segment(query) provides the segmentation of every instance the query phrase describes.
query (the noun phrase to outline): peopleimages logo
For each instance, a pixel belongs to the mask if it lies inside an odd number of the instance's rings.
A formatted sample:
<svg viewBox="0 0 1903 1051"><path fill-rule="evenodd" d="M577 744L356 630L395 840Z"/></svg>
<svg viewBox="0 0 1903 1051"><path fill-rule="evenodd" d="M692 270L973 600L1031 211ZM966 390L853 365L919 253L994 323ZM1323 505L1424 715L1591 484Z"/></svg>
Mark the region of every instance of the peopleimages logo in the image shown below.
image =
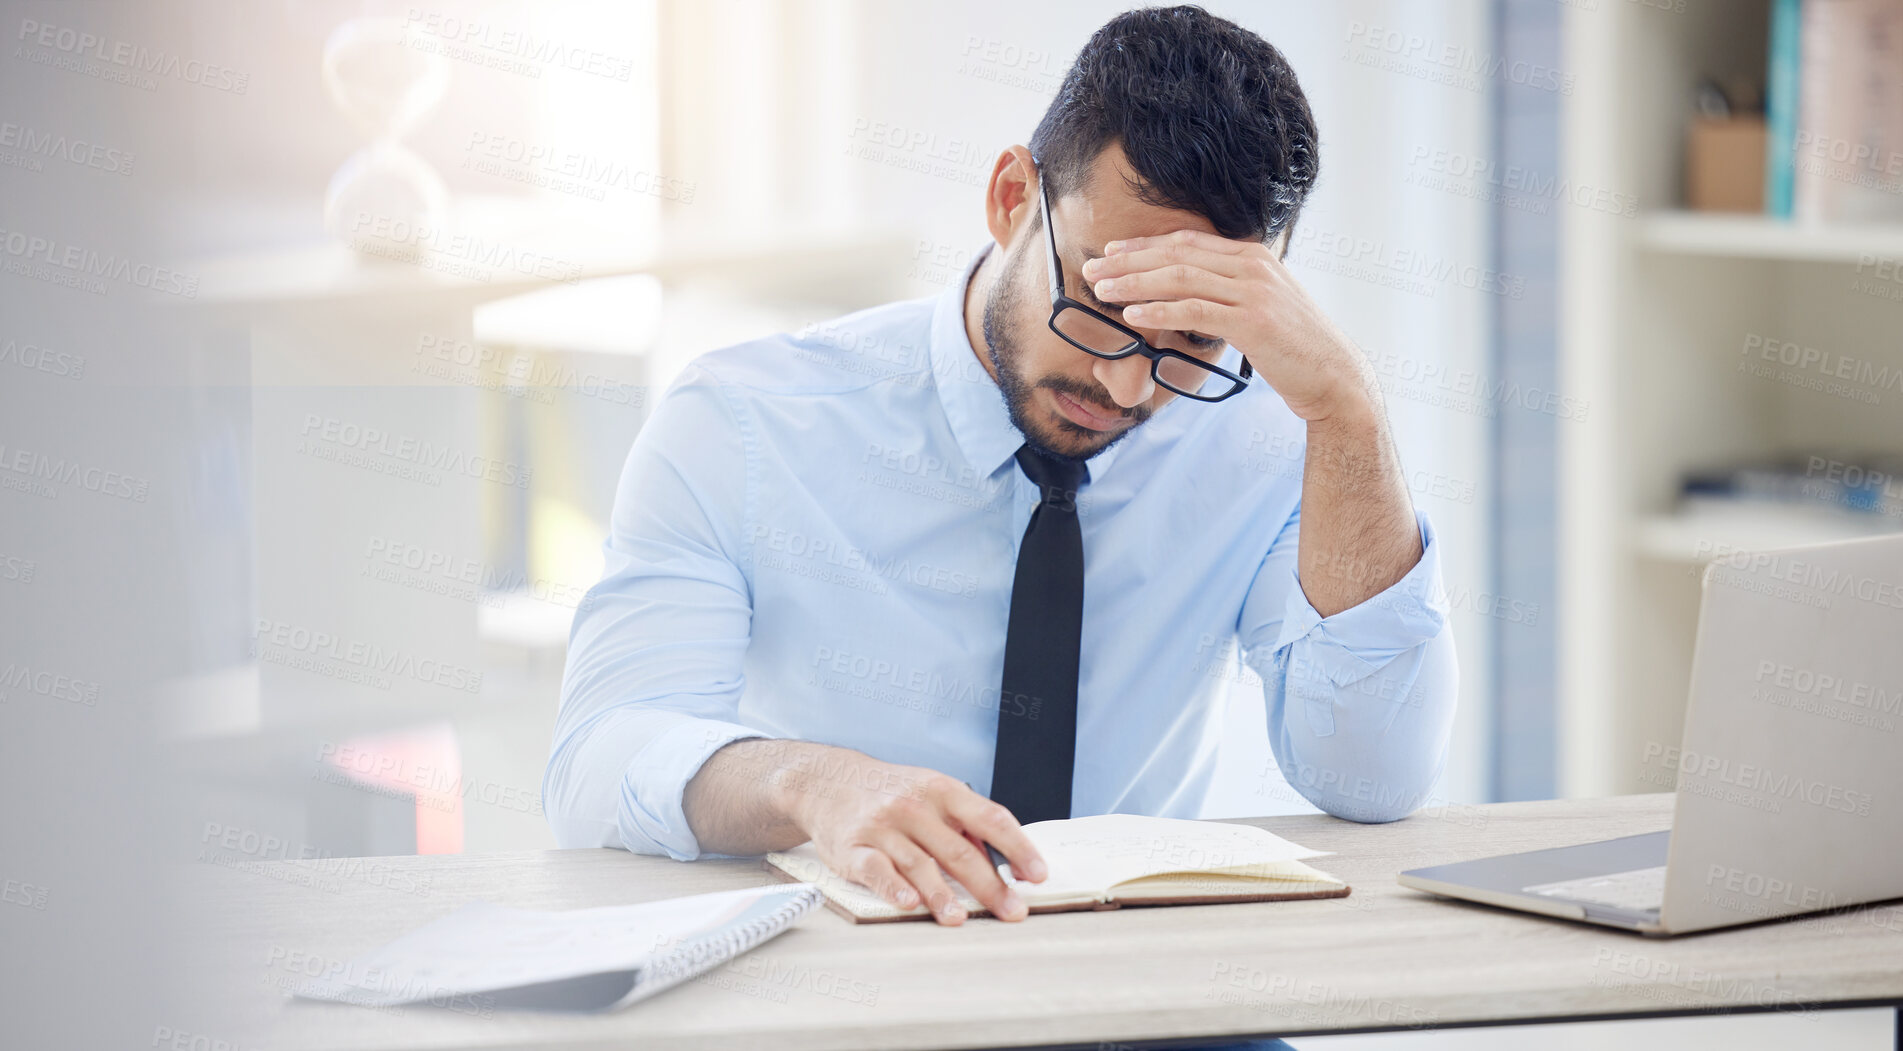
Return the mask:
<svg viewBox="0 0 1903 1051"><path fill-rule="evenodd" d="M421 47L430 41L406 36L406 43L420 50L432 50L452 58L478 60L485 55L511 62L498 67L539 77L537 66L558 68L629 83L634 65L633 59L574 45L565 41L538 36L522 30L477 19L468 19L409 7L403 19L402 29L453 47Z"/></svg>
<svg viewBox="0 0 1903 1051"><path fill-rule="evenodd" d="M696 182L643 170L626 161L525 140L506 135L474 131L466 145L463 167L500 177L595 200L605 200L605 191L612 189L691 205L696 192Z"/></svg>
<svg viewBox="0 0 1903 1051"><path fill-rule="evenodd" d="M453 810L446 797L470 799L517 812L542 815L542 799L530 791L467 775L459 766L419 764L410 756L347 744L323 742L318 749L316 778L331 781L330 773L354 775L362 781L343 779L332 783L347 783L350 787L370 790L395 787L394 795L414 796L418 804L445 811Z"/></svg>
<svg viewBox="0 0 1903 1051"><path fill-rule="evenodd" d="M495 271L509 271L532 278L573 284L585 270L581 263L471 234L463 233L403 218L358 211L349 224L352 246L363 252L415 263L428 269L483 282L490 281Z"/></svg>
<svg viewBox="0 0 1903 1051"><path fill-rule="evenodd" d="M251 645L252 655L266 661L325 674L321 666L309 666L311 660L325 660L345 665L370 677L391 676L410 679L470 693L480 693L482 685L483 672L447 662L426 658L359 640L352 640L267 618L259 618L256 623Z"/></svg>
<svg viewBox="0 0 1903 1051"><path fill-rule="evenodd" d="M0 343L0 363L10 363L20 368L47 373L54 376L72 379L80 379L85 372L86 360L83 356L62 351L58 351L13 339Z"/></svg>
<svg viewBox="0 0 1903 1051"><path fill-rule="evenodd" d="M490 563L436 548L383 536L373 536L368 540L362 576L410 588L485 605L500 605L504 595L525 594L536 600L574 609L586 602L587 586L558 582L539 575L532 578L524 571L501 568Z"/></svg>
<svg viewBox="0 0 1903 1051"><path fill-rule="evenodd" d="M34 263L58 269L52 273L65 283L102 295L106 289L97 279L120 281L155 292L196 299L200 279L166 267L135 261L126 257L15 230L0 229L0 252L27 266Z"/></svg>
<svg viewBox="0 0 1903 1051"><path fill-rule="evenodd" d="M1864 509L1893 513L1892 509L1903 509L1903 479L1887 472L1819 456L1810 456L1805 471L1806 479L1820 479L1825 484L1843 487L1847 491L1838 496Z"/></svg>
<svg viewBox="0 0 1903 1051"><path fill-rule="evenodd" d="M760 523L752 527L749 539L757 551L762 548L851 572L860 573L890 581L899 581L961 597L972 597L977 592L978 578L975 574L912 560L902 556L883 557L860 548L845 540L813 536Z"/></svg>
<svg viewBox="0 0 1903 1051"><path fill-rule="evenodd" d="M380 1006L386 998L417 1003L486 1019L494 1015L495 1000L486 994L453 992L448 987L427 981L424 976L406 970L362 965L355 961L343 961L273 944L269 949L266 960L266 970L276 969L308 981L310 985L294 984L289 991L295 992L302 988L320 988L329 993L341 986L343 1001L368 1006Z"/></svg>
<svg viewBox="0 0 1903 1051"><path fill-rule="evenodd" d="M1435 1024L1438 1016L1407 1003L1275 973L1244 963L1213 960L1209 980L1211 987L1203 998L1250 1007L1268 1013L1286 1015L1301 1022L1310 1019L1367 1018L1384 1025L1418 1028Z"/></svg>
<svg viewBox="0 0 1903 1051"><path fill-rule="evenodd" d="M92 707L97 705L101 687L97 682L43 669L36 671L27 665L9 662L0 672L0 700L5 698L5 690L23 690L47 698Z"/></svg>
<svg viewBox="0 0 1903 1051"><path fill-rule="evenodd" d="M1903 583L1867 576L1798 559L1786 559L1782 554L1735 548L1731 545L1701 539L1695 545L1694 554L1701 561L1709 559L1715 583L1751 590L1767 581L1789 585L1794 589L1787 597L1798 599L1821 599L1825 596L1848 597L1891 608L1903 609ZM1729 577L1722 571L1736 571Z"/></svg>
<svg viewBox="0 0 1903 1051"><path fill-rule="evenodd" d="M309 445L312 440L359 453L379 455L408 465L526 489L533 477L533 468L462 451L408 435L396 434L317 414L306 414L301 434Z"/></svg>
<svg viewBox="0 0 1903 1051"><path fill-rule="evenodd" d="M0 147L19 150L33 157L59 159L78 166L91 168L108 173L129 176L132 172L134 157L131 153L97 143L40 130L12 122L0 123Z"/></svg>
<svg viewBox="0 0 1903 1051"><path fill-rule="evenodd" d="M1439 42L1431 38L1397 29L1355 21L1349 25L1346 43L1350 54L1343 55L1362 65L1381 68L1473 91L1481 90L1483 81L1498 79L1528 88L1571 96L1575 85L1575 75L1525 60L1482 52L1462 44ZM1357 55L1352 49L1357 46L1361 49Z"/></svg>
<svg viewBox="0 0 1903 1051"><path fill-rule="evenodd" d="M1301 263L1324 271L1374 279L1384 275L1402 283L1391 286L1432 297L1436 288L1443 284L1517 300L1524 296L1525 277L1457 261L1415 249L1392 246L1383 241L1316 228L1305 224L1297 229L1290 246L1291 255L1299 254Z"/></svg>
<svg viewBox="0 0 1903 1051"><path fill-rule="evenodd" d="M1512 164L1503 165L1484 157L1473 156L1456 151L1416 145L1410 157L1410 177L1417 176L1422 168L1431 174L1472 181L1474 185L1506 192L1502 204L1518 194L1539 201L1564 201L1577 207L1628 218L1636 217L1638 202L1636 195L1575 183L1566 177L1543 174L1536 170ZM1435 189L1447 188L1439 185L1428 185Z"/></svg>
<svg viewBox="0 0 1903 1051"><path fill-rule="evenodd" d="M14 556L0 555L0 581L31 583L38 565L35 561Z"/></svg>
<svg viewBox="0 0 1903 1051"><path fill-rule="evenodd" d="M145 74L136 86L151 91L153 76L177 79L183 82L243 95L248 87L249 73L121 40L116 40L90 32L23 18L15 40L59 53L80 66L73 71L94 75L130 83L129 74ZM85 60L94 60L112 68L103 72L84 65ZM16 50L16 57L26 57L22 51Z"/></svg>
<svg viewBox="0 0 1903 1051"><path fill-rule="evenodd" d="M16 447L0 444L0 469L28 479L76 487L96 494L142 503L146 502L150 487L148 481L122 472Z"/></svg>
<svg viewBox="0 0 1903 1051"><path fill-rule="evenodd" d="M1848 395L1873 404L1881 401L1875 392L1887 390L1903 394L1903 368L1896 368L1843 354L1797 344L1754 332L1745 334L1741 349L1742 365L1754 358L1795 369L1800 373L1815 373L1818 379L1794 384L1829 393ZM1832 380L1844 380L1865 390L1852 390Z"/></svg>
<svg viewBox="0 0 1903 1051"><path fill-rule="evenodd" d="M1807 909L1835 908L1845 903L1841 896L1830 891L1722 864L1714 863L1707 866L1706 887L1719 889L1772 906L1784 906Z"/></svg>
<svg viewBox="0 0 1903 1051"><path fill-rule="evenodd" d="M1800 694L1859 707L1872 708L1893 713L1903 707L1903 689L1893 691L1861 681L1841 679L1835 676L1769 660L1759 660L1756 670L1755 681Z"/></svg>
<svg viewBox="0 0 1903 1051"><path fill-rule="evenodd" d="M1733 763L1730 759L1665 745L1649 741L1643 753L1647 764L1656 759L1685 775L1788 800L1794 800L1857 816L1869 816L1874 798L1871 794L1795 775L1774 773L1766 768L1747 763Z"/></svg>
<svg viewBox="0 0 1903 1051"><path fill-rule="evenodd" d="M825 673L846 676L875 688L885 687L905 692L917 698L961 704L987 711L1000 711L1016 717L1036 719L1042 708L1042 698L1019 692L1005 692L1000 687L947 676L937 670L907 665L902 662L822 645L816 648L811 667L815 673L807 683L837 690L836 684L818 677ZM934 714L948 714L942 710L934 710Z"/></svg>
<svg viewBox="0 0 1903 1051"><path fill-rule="evenodd" d="M1696 1001L1703 1005L1714 998L1724 1003L1779 1009L1801 1007L1804 1001L1794 990L1710 971L1681 961L1609 947L1603 947L1595 951L1592 985L1603 987L1625 987L1635 985L1650 992L1656 998L1672 1001ZM1632 978L1637 982L1615 981L1617 974ZM1679 990L1684 996L1667 995L1669 990Z"/></svg>

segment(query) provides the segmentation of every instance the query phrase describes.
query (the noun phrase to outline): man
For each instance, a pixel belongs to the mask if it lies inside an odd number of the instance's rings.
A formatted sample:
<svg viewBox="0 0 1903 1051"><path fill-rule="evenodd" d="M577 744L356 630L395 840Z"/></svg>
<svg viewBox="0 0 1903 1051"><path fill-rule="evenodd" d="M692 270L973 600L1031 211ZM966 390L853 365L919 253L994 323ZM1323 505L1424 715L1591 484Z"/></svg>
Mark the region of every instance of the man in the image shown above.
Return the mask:
<svg viewBox="0 0 1903 1051"><path fill-rule="evenodd" d="M1315 123L1287 61L1260 37L1193 7L1133 11L1111 20L1083 49L1029 143L998 156L982 200L991 243L948 293L702 356L656 406L621 476L603 577L578 612L544 795L550 821L562 846L612 846L678 858L758 854L811 840L830 866L904 908L926 903L941 924L963 922L946 871L1007 922L1026 911L986 858L988 842L1031 881L1047 872L1019 825L1045 818L1123 812L1194 818L1213 774L1225 687L1236 651L1264 680L1271 745L1288 782L1322 810L1357 821L1397 820L1422 804L1441 771L1450 735L1457 675L1431 528L1413 510L1368 362L1290 275L1281 257L1318 169Z"/></svg>

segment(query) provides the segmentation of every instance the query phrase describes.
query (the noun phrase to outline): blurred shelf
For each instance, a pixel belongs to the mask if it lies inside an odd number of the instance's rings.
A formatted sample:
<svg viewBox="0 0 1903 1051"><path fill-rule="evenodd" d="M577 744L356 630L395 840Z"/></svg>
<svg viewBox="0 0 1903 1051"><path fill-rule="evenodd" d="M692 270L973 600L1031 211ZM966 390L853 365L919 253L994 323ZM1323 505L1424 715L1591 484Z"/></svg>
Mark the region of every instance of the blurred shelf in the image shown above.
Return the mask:
<svg viewBox="0 0 1903 1051"><path fill-rule="evenodd" d="M649 351L659 326L662 307L662 281L650 274L627 274L547 287L485 303L474 308L472 321L476 342L493 346L531 347L635 357Z"/></svg>
<svg viewBox="0 0 1903 1051"><path fill-rule="evenodd" d="M1659 253L1751 259L1824 262L1854 264L1872 255L1903 259L1903 224L1820 225L1778 220L1759 215L1661 211L1642 217L1637 241L1645 248Z"/></svg>
<svg viewBox="0 0 1903 1051"><path fill-rule="evenodd" d="M1702 501L1678 512L1641 519L1637 526L1634 548L1638 555L1655 561L1696 565L1733 551L1758 551L1859 538L1898 531L1899 522L1879 515L1749 501L1728 505L1714 501Z"/></svg>
<svg viewBox="0 0 1903 1051"><path fill-rule="evenodd" d="M455 257L441 254L412 263L363 257L341 244L324 243L182 262L180 269L201 279L198 303L209 305L309 302L313 303L383 296L399 297L442 292L471 294L480 301L573 283L496 267L473 278L459 271ZM820 237L774 236L752 241L708 240L680 246L610 247L588 253L574 252L564 257L574 280L628 274L650 274L665 280L714 275L754 279L765 273L811 276L902 271L907 239L891 232L857 232Z"/></svg>
<svg viewBox="0 0 1903 1051"><path fill-rule="evenodd" d="M458 200L453 216L403 260L360 253L331 238L319 238L249 251L224 252L180 260L176 268L199 279L198 295L191 302L204 306L311 303L446 294L477 302L574 284L592 278L645 273L666 282L714 277L761 287L787 283L823 288L840 281L860 281L904 271L915 240L894 229L820 227L794 220L770 228L741 230L608 222L592 216L544 212L492 197Z"/></svg>
<svg viewBox="0 0 1903 1051"><path fill-rule="evenodd" d="M1748 213L1702 213L1658 207L1628 220L1565 222L1558 242L1560 387L1592 409L1592 420L1560 429L1559 585L1566 628L1557 639L1560 794L1603 797L1654 788L1640 756L1648 742L1675 743L1682 728L1699 620L1689 571L1735 550L1762 551L1896 532L1903 520L1850 507L1704 498L1661 503L1690 473L1835 449L1882 457L1903 449L1893 405L1872 399L1896 372L1889 359L1896 329L1896 272L1903 255L1903 215L1880 221L1795 222ZM1639 4L1560 5L1569 67L1608 73L1587 79L1562 102L1561 176L1572 186L1624 187L1646 200L1666 201L1683 179L1686 109L1699 80L1761 77L1766 64L1766 6L1686 3L1672 19L1656 19ZM1741 345L1753 333L1770 333L1830 357L1748 375ZM1834 394L1826 384L1863 374Z"/></svg>
<svg viewBox="0 0 1903 1051"><path fill-rule="evenodd" d="M521 593L496 596L500 601L493 604L485 603L478 608L477 635L482 641L526 652L560 652L565 650L577 609Z"/></svg>
<svg viewBox="0 0 1903 1051"><path fill-rule="evenodd" d="M440 698L425 692L428 688L368 692L323 677L297 672L266 678L273 671L254 659L232 666L189 674L154 684L155 732L165 741L183 748L200 747L217 749L269 737L295 741L328 740L426 723L487 716L521 701L521 692L512 682L498 681L485 670L484 690L475 695L446 692ZM239 755L234 759L250 763L254 757Z"/></svg>

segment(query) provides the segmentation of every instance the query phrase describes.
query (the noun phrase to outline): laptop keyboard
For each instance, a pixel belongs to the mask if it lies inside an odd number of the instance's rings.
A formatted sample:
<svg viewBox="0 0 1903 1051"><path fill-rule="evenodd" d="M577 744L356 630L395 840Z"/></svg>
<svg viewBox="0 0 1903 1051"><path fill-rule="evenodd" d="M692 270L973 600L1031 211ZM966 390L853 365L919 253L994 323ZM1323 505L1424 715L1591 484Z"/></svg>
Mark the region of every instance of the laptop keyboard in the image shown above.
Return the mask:
<svg viewBox="0 0 1903 1051"><path fill-rule="evenodd" d="M1593 903L1631 911L1657 911L1662 905L1665 865L1650 868L1523 887L1523 893Z"/></svg>

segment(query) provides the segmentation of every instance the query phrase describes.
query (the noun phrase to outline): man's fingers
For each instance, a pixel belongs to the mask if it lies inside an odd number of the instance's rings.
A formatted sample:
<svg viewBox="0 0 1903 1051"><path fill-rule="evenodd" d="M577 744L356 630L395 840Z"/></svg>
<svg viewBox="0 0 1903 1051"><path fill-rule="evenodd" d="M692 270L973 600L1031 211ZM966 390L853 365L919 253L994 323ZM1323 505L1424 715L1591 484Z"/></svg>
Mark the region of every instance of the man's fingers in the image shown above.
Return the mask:
<svg viewBox="0 0 1903 1051"><path fill-rule="evenodd" d="M1234 316L1234 308L1204 299L1188 298L1184 299L1141 303L1124 308L1123 314L1126 321L1146 327L1200 332L1211 335L1226 336Z"/></svg>
<svg viewBox="0 0 1903 1051"><path fill-rule="evenodd" d="M1135 303L1144 301L1201 298L1236 306L1248 291L1247 287L1236 280L1190 264L1169 264L1158 269L1141 271L1094 282L1091 289L1105 303Z"/></svg>
<svg viewBox="0 0 1903 1051"><path fill-rule="evenodd" d="M1081 271L1086 280L1094 282L1100 279L1159 269L1174 265L1192 265L1232 278L1239 277L1248 272L1249 262L1243 255L1212 251L1201 247L1183 244L1166 243L1122 252L1087 261Z"/></svg>
<svg viewBox="0 0 1903 1051"><path fill-rule="evenodd" d="M961 924L966 917L966 911L945 880L937 861L917 844L901 833L891 831L881 838L880 846L910 884L917 889L939 923L953 926Z"/></svg>
<svg viewBox="0 0 1903 1051"><path fill-rule="evenodd" d="M934 821L914 832L917 842L932 854L939 864L960 883L997 918L1008 921L1020 920L1028 913L1020 897L1005 884L983 849L966 836L946 825Z"/></svg>
<svg viewBox="0 0 1903 1051"><path fill-rule="evenodd" d="M1224 238L1212 232L1184 229L1161 235L1141 237L1108 242L1104 250L1107 257L1161 245L1176 244L1229 255L1238 255L1250 250L1257 242Z"/></svg>
<svg viewBox="0 0 1903 1051"><path fill-rule="evenodd" d="M1008 808L967 789L947 801L947 810L957 829L997 848L1010 864L1014 878L1040 883L1048 874L1047 865Z"/></svg>
<svg viewBox="0 0 1903 1051"><path fill-rule="evenodd" d="M872 890L893 905L908 910L920 905L920 898L915 888L899 874L889 858L881 851L869 846L854 847L844 873L847 878Z"/></svg>

